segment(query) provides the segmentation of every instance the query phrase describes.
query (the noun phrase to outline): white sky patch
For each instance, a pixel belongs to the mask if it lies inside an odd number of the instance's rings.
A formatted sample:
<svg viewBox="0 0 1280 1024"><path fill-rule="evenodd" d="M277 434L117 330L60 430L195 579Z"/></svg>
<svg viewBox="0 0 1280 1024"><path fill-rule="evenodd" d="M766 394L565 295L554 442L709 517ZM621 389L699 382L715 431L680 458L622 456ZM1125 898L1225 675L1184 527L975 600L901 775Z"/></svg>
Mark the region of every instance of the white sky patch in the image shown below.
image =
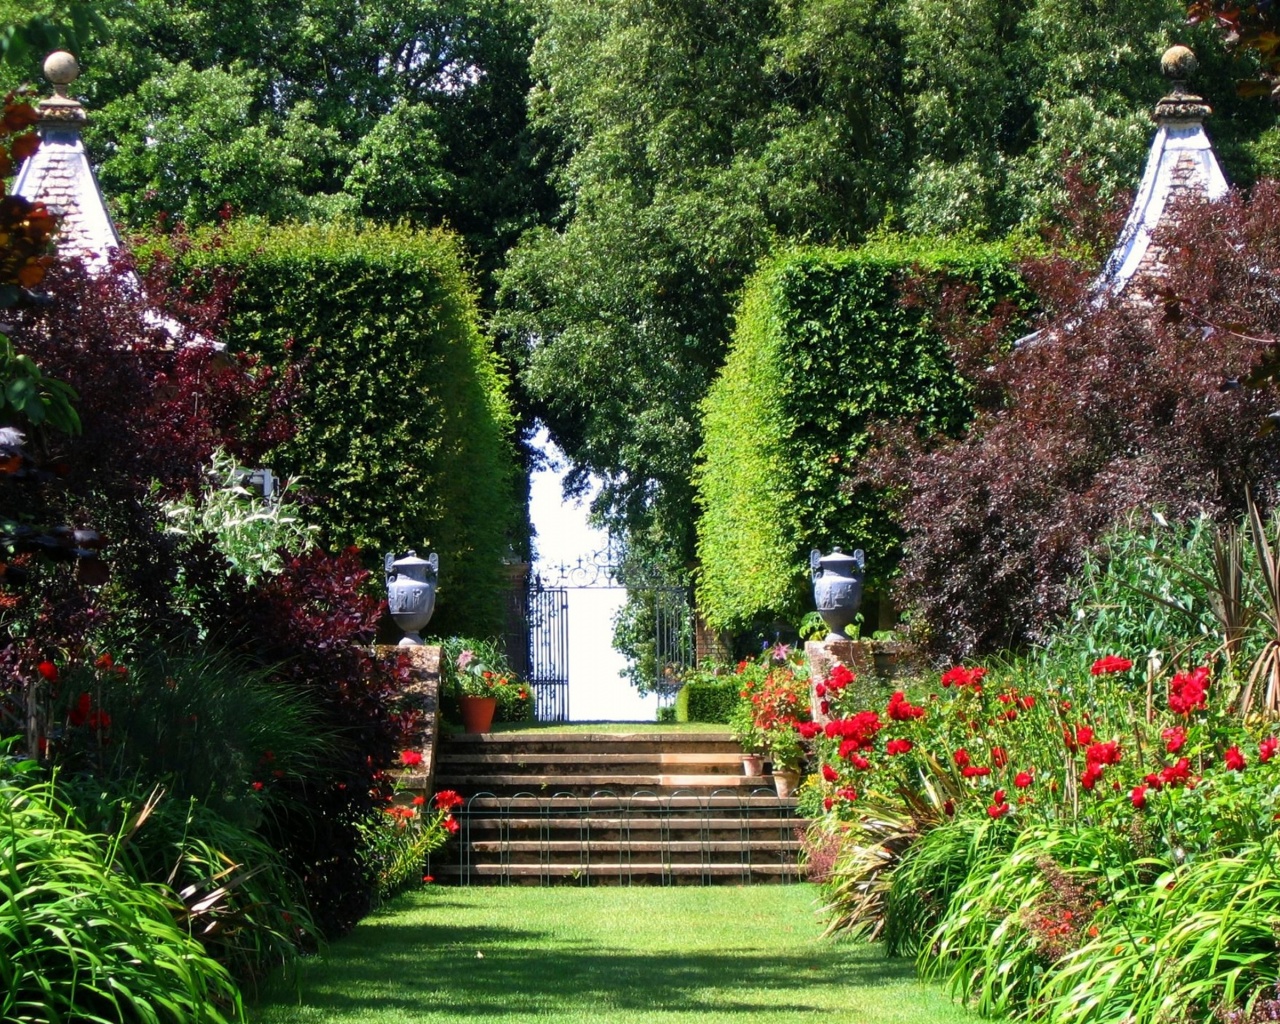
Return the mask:
<svg viewBox="0 0 1280 1024"><path fill-rule="evenodd" d="M658 701L655 696L641 697L619 673L626 668L626 659L612 648L613 619L626 597L622 589L589 588L568 590L569 622L569 710L572 721L654 721ZM589 559L597 552L605 550L609 540L607 532L588 525L589 503L600 486L594 480L589 493L580 499L564 500L562 489L565 461L563 454L550 443L545 428L534 438L534 445L549 454L553 465L560 468L537 471L531 476L530 515L536 532L534 569Z"/></svg>

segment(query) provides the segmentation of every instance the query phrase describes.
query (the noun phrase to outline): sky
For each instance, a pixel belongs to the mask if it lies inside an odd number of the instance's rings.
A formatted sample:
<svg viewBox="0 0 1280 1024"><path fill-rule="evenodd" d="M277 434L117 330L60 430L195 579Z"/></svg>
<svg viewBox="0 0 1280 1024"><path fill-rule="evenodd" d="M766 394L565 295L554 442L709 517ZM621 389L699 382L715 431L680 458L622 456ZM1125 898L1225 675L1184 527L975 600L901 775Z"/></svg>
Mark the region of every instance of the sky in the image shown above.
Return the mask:
<svg viewBox="0 0 1280 1024"><path fill-rule="evenodd" d="M653 721L656 714L656 696L640 697L628 681L619 676L627 661L611 645L613 619L626 597L622 589L569 589L568 593L569 677L569 710L570 720ZM533 442L551 456L552 468L536 472L531 477L530 514L536 532L534 569L578 561L606 548L608 533L588 525L588 508L599 482L593 481L590 493L580 499L563 499L564 456L549 441L545 430L541 430Z"/></svg>

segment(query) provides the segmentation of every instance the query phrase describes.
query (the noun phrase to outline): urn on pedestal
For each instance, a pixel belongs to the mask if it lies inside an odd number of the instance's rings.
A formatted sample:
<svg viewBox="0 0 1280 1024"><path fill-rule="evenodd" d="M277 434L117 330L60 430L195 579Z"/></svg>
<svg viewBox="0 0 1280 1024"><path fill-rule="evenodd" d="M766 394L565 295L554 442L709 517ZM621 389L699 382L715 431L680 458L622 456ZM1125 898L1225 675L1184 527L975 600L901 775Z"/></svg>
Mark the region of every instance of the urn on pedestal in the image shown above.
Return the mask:
<svg viewBox="0 0 1280 1024"><path fill-rule="evenodd" d="M817 548L811 552L810 560L813 573L815 606L830 632L825 640L851 640L846 628L857 620L857 614L861 603L865 560L863 551L859 548L851 555L844 554L838 546L828 555L823 556Z"/></svg>
<svg viewBox="0 0 1280 1024"><path fill-rule="evenodd" d="M429 621L433 613L438 573L438 554L432 553L427 560L418 558L413 550L399 560L392 554L385 555L385 565L389 612L393 620L407 634L399 642L399 646L414 646L423 644L419 632Z"/></svg>

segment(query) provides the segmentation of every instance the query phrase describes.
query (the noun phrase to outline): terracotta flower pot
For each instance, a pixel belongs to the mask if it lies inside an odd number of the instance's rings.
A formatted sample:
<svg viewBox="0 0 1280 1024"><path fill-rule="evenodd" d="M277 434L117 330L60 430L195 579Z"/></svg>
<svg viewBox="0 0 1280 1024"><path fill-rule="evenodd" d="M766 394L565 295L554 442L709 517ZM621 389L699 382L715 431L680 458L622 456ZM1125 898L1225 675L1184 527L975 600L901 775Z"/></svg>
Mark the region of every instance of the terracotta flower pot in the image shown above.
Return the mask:
<svg viewBox="0 0 1280 1024"><path fill-rule="evenodd" d="M745 776L751 777L755 777L763 775L763 757L758 754L744 754L742 757L743 772Z"/></svg>
<svg viewBox="0 0 1280 1024"><path fill-rule="evenodd" d="M459 707L465 733L483 733L488 732L492 724L497 704L497 698L493 697L464 696L459 697Z"/></svg>
<svg viewBox="0 0 1280 1024"><path fill-rule="evenodd" d="M785 799L791 797L799 783L800 777L799 771L792 769L779 769L775 767L773 773L773 778L776 792L779 798Z"/></svg>

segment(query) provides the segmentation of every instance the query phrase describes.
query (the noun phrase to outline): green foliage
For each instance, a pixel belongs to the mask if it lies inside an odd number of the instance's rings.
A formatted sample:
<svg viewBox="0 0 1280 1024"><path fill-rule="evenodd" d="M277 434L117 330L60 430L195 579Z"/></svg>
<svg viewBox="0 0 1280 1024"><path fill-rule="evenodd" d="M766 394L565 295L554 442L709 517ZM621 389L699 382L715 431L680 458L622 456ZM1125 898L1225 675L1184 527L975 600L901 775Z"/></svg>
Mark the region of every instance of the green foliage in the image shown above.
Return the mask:
<svg viewBox="0 0 1280 1024"><path fill-rule="evenodd" d="M511 414L501 373L478 328L470 284L461 267L456 239L442 232L417 232L406 228L296 225L272 229L240 222L211 247L192 247L183 257L188 268L219 269L237 280L226 338L232 347L253 351L277 366L297 356L304 360L301 393L292 408L297 434L271 455L273 468L286 477L305 476L308 492L323 499L308 512L329 546L359 545L372 564L380 553L409 548L440 553L441 570L435 625L443 631L484 631L500 623L501 563L512 541L516 518Z"/></svg>
<svg viewBox="0 0 1280 1024"><path fill-rule="evenodd" d="M358 826L364 841L365 866L376 878L376 905L419 883L428 856L447 842L449 835L443 823L448 814L448 810L434 809L428 815L423 798L403 799L389 807L376 811Z"/></svg>
<svg viewBox="0 0 1280 1024"><path fill-rule="evenodd" d="M167 521L166 532L186 536L212 535L218 550L226 557L230 569L251 585L263 575L280 572L284 565L279 550L302 551L310 547L316 528L303 520L296 505L283 503L282 498L288 491L287 484L272 498L262 499L246 488L241 481L241 468L225 450L219 449L212 456L206 485L199 495L189 493L163 502L163 513Z"/></svg>
<svg viewBox="0 0 1280 1024"><path fill-rule="evenodd" d="M68 434L78 434L81 428L80 419L72 403L77 399L76 392L69 385L44 375L30 356L16 352L8 336L0 332L0 381L5 382L0 394L0 416L7 418L19 415L35 426L46 424Z"/></svg>
<svg viewBox="0 0 1280 1024"><path fill-rule="evenodd" d="M968 422L970 393L933 326L929 306L916 292L934 289L946 277L971 287L970 303L983 311L1020 290L1006 247L898 243L875 243L858 250L795 249L774 258L753 277L740 306L731 353L702 406L705 437L698 474L699 608L714 628L741 628L762 617L799 618L807 601L809 550L860 547L867 551L867 588L883 591L896 565L901 533L870 488L847 486L871 440L870 429L877 418L912 417L927 431L956 432ZM923 274L928 284L911 283Z"/></svg>
<svg viewBox="0 0 1280 1024"><path fill-rule="evenodd" d="M0 1016L7 1020L73 1020L109 1024L222 1024L243 1019L240 996L227 973L186 929L175 923L171 911L174 896L163 886L139 883L120 871L105 851L106 838L81 831L71 809L57 800L51 784L37 782L18 767L6 766L0 786L0 885Z"/></svg>

